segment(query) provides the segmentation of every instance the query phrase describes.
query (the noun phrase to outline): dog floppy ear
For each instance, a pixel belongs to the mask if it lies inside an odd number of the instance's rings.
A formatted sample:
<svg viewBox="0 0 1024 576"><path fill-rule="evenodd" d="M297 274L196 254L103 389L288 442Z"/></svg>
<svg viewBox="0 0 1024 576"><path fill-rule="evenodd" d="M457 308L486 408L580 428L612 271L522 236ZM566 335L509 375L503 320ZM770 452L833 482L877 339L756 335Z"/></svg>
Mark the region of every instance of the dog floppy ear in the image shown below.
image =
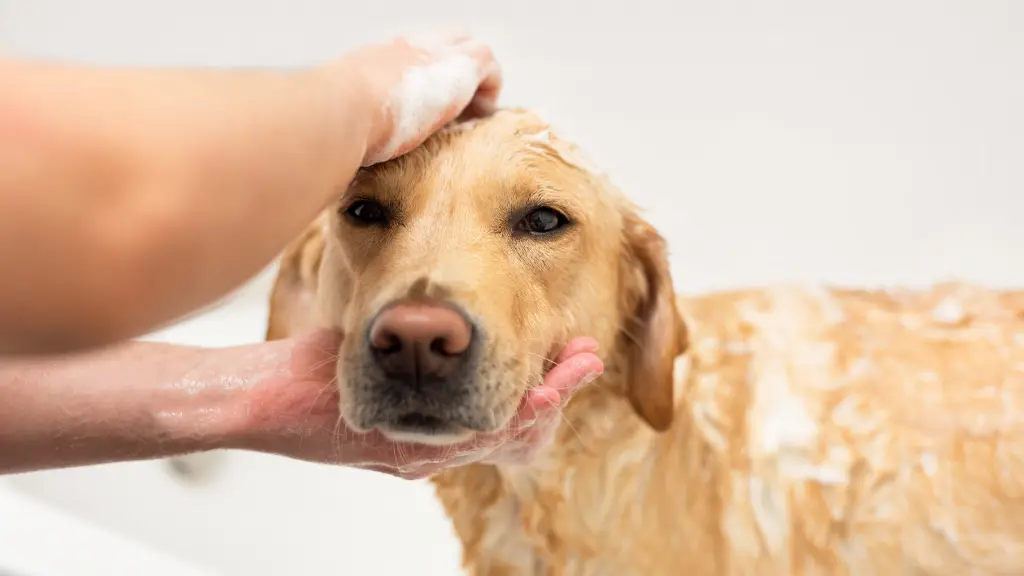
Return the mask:
<svg viewBox="0 0 1024 576"><path fill-rule="evenodd" d="M677 309L665 242L655 229L631 211L624 218L624 255L622 262L624 327L622 336L628 353L628 370L626 376L627 396L634 410L656 431L666 431L672 424L675 406L673 372L676 357L686 351L688 344L687 330Z"/></svg>
<svg viewBox="0 0 1024 576"><path fill-rule="evenodd" d="M267 341L286 338L297 333L307 331L316 327L316 290L318 282L319 270L325 245L323 228L319 220L311 225L297 238L290 243L283 252L270 299L270 306L266 337Z"/></svg>

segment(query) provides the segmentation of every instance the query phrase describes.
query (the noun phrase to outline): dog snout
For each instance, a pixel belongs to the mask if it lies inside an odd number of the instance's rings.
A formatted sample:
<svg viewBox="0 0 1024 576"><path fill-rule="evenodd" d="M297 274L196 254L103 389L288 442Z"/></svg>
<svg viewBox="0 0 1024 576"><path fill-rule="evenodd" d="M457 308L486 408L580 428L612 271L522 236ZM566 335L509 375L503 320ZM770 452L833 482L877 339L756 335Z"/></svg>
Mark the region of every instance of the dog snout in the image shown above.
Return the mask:
<svg viewBox="0 0 1024 576"><path fill-rule="evenodd" d="M466 363L474 335L473 328L463 315L451 308L439 305L412 303L391 306L380 313L372 322L369 334L369 343L376 362L385 374L417 387L427 381L435 381L447 379Z"/></svg>

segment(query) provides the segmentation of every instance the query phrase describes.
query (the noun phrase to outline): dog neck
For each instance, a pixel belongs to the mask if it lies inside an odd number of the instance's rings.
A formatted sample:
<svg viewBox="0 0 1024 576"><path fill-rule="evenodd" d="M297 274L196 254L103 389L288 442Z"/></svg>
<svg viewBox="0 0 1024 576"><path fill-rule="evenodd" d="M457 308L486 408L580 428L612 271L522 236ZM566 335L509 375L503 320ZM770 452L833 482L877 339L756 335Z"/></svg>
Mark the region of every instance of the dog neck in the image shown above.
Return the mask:
<svg viewBox="0 0 1024 576"><path fill-rule="evenodd" d="M670 430L656 432L634 410L625 394L629 355L616 351L607 357L605 374L576 393L562 412L562 421L552 441L536 458L523 465L495 465L497 480L492 497L506 503L521 520L510 520L512 527L518 522L543 527L548 536L542 548L553 557L595 554L622 546L642 550L656 545L640 537L657 529L644 523L671 522L662 528L701 546L711 547L717 488L724 480L721 456L702 434L681 400L676 406L676 418ZM684 354L677 365L676 387L689 380L685 372L688 359ZM662 494L674 494L676 499L667 514ZM620 526L613 541L605 541L610 523ZM625 542L623 534L637 535L637 540ZM551 559L557 565L565 560Z"/></svg>
<svg viewBox="0 0 1024 576"><path fill-rule="evenodd" d="M653 431L634 410L627 397L630 355L623 345L618 345L602 358L606 368L601 376L578 390L556 417L560 420L553 439L536 457L526 464L496 466L502 475L515 484L536 482L547 470L560 468L568 460L574 459L575 455L585 454L597 457L612 444L623 442L637 435L653 438L663 434Z"/></svg>

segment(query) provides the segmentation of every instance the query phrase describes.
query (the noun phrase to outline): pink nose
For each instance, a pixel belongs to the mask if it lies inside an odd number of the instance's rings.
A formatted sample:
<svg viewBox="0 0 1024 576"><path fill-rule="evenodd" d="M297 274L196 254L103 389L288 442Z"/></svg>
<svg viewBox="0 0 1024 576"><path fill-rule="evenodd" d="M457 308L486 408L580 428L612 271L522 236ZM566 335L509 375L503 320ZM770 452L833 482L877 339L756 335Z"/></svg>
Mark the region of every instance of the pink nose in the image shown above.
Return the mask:
<svg viewBox="0 0 1024 576"><path fill-rule="evenodd" d="M404 304L391 307L380 313L371 326L369 336L370 344L379 365L390 376L440 379L449 376L463 361L472 341L473 331L466 319L456 311L442 306L419 304Z"/></svg>

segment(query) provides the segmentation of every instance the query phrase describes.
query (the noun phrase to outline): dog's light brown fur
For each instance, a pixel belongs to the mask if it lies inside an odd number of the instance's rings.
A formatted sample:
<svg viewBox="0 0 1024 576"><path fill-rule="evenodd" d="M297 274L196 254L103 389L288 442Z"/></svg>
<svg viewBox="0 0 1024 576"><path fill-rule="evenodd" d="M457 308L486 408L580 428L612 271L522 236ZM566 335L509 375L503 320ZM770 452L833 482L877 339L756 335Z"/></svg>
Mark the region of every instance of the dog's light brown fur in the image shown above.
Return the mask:
<svg viewBox="0 0 1024 576"><path fill-rule="evenodd" d="M471 300L491 326L533 334L517 352L539 354L575 335L597 336L607 368L603 377L571 399L554 443L530 466L473 465L443 473L433 480L463 544L467 571L477 575L890 575L987 575L1023 573L1024 561L1024 295L950 283L919 291L863 291L808 287L754 289L675 300L661 239L606 180L592 173L572 147L547 133L542 121L527 113L504 112L467 130L443 134L408 157L364 178L395 191L418 190L417 202L429 203L461 189L465 199L522 179L495 166L518 148L533 148L551 161L530 164L564 201L582 206L579 236L532 258L557 260L560 265L509 273L507 261L492 254L473 263L486 273L465 284L492 297ZM333 210L286 251L274 293L268 338L282 337L320 322L346 328L373 310L370 297L353 306L349 301L353 282L388 290L378 278L401 284L400 255L385 252L376 266L352 266L360 241L332 224ZM536 284L524 291L544 314L509 314L506 282ZM451 250L474 250L445 232L445 219L435 212L420 212ZM506 383L501 393L522 389L528 378Z"/></svg>

